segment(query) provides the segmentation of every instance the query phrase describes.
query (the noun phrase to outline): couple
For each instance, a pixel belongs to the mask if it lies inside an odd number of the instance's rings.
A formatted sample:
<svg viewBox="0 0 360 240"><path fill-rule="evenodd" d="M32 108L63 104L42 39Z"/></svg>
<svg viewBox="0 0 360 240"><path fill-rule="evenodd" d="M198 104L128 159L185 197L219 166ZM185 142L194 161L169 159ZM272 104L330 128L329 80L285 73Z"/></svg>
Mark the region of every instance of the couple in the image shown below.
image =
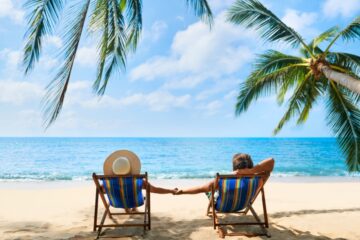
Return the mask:
<svg viewBox="0 0 360 240"><path fill-rule="evenodd" d="M105 160L104 165L104 175L119 175L136 174L140 174L141 165L140 160L136 154L130 151L126 150L120 150L113 153ZM274 167L274 159L270 158L266 159L262 161L258 164L254 166L253 162L249 154L239 153L234 155L232 160L233 170L233 175L242 174L253 174L263 172L271 172ZM209 193L211 189L215 182L215 179L209 182L202 186L195 186L190 188L184 189L170 189L158 187L153 185L149 182L144 179L143 188L144 190L149 185L150 192L160 194L168 194L170 193L176 195L184 194L188 194Z"/></svg>

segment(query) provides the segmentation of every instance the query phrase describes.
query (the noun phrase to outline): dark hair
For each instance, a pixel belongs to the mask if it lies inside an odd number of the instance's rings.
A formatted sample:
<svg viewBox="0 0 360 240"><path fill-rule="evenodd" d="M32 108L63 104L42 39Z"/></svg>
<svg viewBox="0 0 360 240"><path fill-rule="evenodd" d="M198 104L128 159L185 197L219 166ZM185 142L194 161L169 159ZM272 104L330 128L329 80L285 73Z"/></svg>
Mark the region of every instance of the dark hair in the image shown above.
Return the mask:
<svg viewBox="0 0 360 240"><path fill-rule="evenodd" d="M248 168L252 168L253 166L253 162L250 155L242 153L238 153L233 156L233 161L232 159L233 164L233 168L234 172L236 170Z"/></svg>

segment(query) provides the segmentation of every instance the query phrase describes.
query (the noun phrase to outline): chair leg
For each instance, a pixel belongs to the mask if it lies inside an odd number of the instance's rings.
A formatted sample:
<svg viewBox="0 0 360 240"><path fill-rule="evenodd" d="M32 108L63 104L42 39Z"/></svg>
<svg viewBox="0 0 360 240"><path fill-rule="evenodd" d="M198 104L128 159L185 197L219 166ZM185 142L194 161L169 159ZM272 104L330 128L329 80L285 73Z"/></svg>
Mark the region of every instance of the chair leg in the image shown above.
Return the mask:
<svg viewBox="0 0 360 240"><path fill-rule="evenodd" d="M102 218L100 223L99 225L97 237L96 239L98 239L100 237L101 231L105 221L106 217L108 213L108 210L105 210L105 211Z"/></svg>
<svg viewBox="0 0 360 240"><path fill-rule="evenodd" d="M259 217L251 205L249 208L249 209L252 214L256 220L256 221L260 223L261 221ZM260 227L263 231L263 232L267 237L271 237L271 236L268 231L266 227L267 226L265 226L261 224Z"/></svg>
<svg viewBox="0 0 360 240"><path fill-rule="evenodd" d="M144 222L144 234L147 228L147 215L148 207L147 200L145 197L145 207Z"/></svg>
<svg viewBox="0 0 360 240"><path fill-rule="evenodd" d="M261 190L262 196L262 200L263 210L265 225L266 228L269 228L268 218L266 205L265 194L264 189Z"/></svg>
<svg viewBox="0 0 360 240"><path fill-rule="evenodd" d="M151 230L151 200L150 196L151 198L150 189L148 185L147 190L147 202L146 200L147 208L148 224L148 230Z"/></svg>
<svg viewBox="0 0 360 240"><path fill-rule="evenodd" d="M95 205L94 216L93 231L96 231L97 226L97 222L98 206L98 199L99 193L97 188L96 187L95 200Z"/></svg>

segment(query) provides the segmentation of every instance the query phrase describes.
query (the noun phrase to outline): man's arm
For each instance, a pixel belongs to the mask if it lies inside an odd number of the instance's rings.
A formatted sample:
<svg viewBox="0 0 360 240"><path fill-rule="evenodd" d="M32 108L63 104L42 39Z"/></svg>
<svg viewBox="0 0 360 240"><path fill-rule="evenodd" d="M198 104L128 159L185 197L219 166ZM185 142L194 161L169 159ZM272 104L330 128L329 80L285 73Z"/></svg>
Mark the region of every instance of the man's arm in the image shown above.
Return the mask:
<svg viewBox="0 0 360 240"><path fill-rule="evenodd" d="M197 186L181 190L177 191L176 194L194 194L203 193L211 191L211 187L213 186L214 182L214 180L213 180L201 186Z"/></svg>
<svg viewBox="0 0 360 240"><path fill-rule="evenodd" d="M262 161L257 165L253 168L254 170L255 168L256 172L260 172L264 171L268 172L272 172L272 171L274 167L275 162L273 158L270 158L266 159Z"/></svg>
<svg viewBox="0 0 360 240"><path fill-rule="evenodd" d="M234 172L236 174L251 174L263 172L272 172L272 171L274 167L275 162L273 158L268 158L262 161L258 164L252 168L250 169L241 169Z"/></svg>

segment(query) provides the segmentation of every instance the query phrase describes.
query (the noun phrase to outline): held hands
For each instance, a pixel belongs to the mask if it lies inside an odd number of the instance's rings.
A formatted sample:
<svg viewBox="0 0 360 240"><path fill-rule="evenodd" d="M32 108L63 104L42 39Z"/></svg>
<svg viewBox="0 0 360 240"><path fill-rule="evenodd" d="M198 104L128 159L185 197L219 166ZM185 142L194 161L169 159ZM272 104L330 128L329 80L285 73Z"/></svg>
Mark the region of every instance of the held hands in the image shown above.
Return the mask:
<svg viewBox="0 0 360 240"><path fill-rule="evenodd" d="M172 193L174 195L179 195L183 194L183 193L182 189L175 188Z"/></svg>

